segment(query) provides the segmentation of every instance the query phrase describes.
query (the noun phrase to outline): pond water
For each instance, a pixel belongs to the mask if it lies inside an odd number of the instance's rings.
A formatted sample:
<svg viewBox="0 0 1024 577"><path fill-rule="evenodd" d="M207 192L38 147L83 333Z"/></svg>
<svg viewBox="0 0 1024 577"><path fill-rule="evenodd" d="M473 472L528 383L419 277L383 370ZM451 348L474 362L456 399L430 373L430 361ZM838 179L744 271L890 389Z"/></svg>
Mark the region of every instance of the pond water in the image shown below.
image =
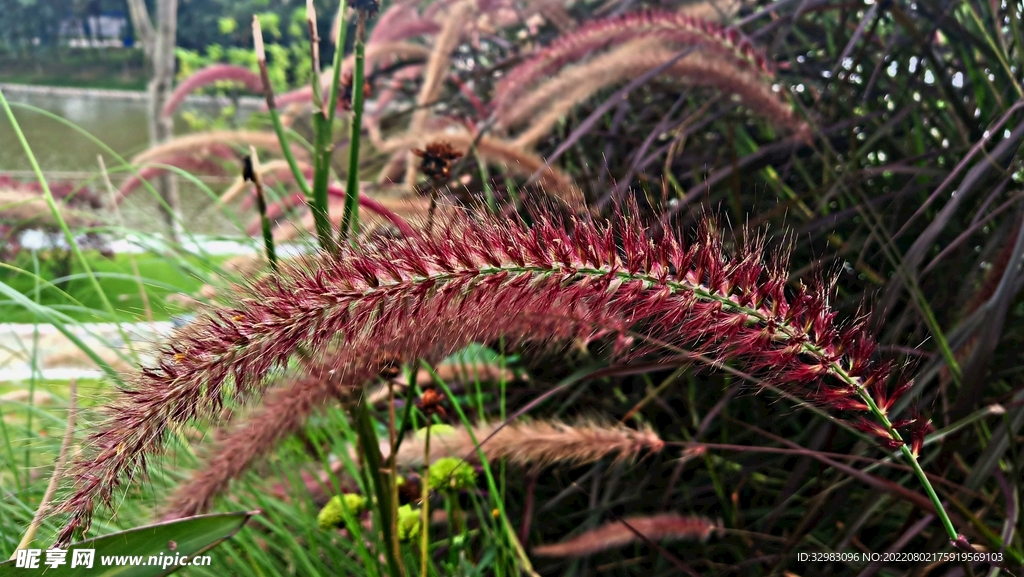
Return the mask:
<svg viewBox="0 0 1024 577"><path fill-rule="evenodd" d="M44 172L59 171L98 171L96 155L104 151L84 135L57 120L17 105L29 105L49 112L79 127L104 143L119 154L129 156L144 149L148 143L145 102L140 100L73 95L36 94L11 90L4 94L14 106L14 114ZM31 166L23 149L12 142L0 147L0 171L29 170ZM0 120L0 133L11 134L9 121L5 117ZM105 161L111 163L109 156Z"/></svg>
<svg viewBox="0 0 1024 577"><path fill-rule="evenodd" d="M97 190L102 190L97 155L102 153L109 169L117 165L117 161L81 131L87 132L127 160L148 147L146 100L71 92L35 93L12 88L4 90L4 95L12 104L15 116L40 166L49 180L72 180L78 183L87 183ZM215 209L215 202L197 186L182 181L180 188L183 216L187 228L196 234L236 234L237 228ZM139 189L125 200L121 207L126 226L131 229L159 233L168 231L157 201L146 189ZM31 166L27 156L15 138L6 115L0 115L0 173L12 172L25 180L31 180ZM175 123L175 134L188 133L188 125L178 116ZM112 179L116 187L126 178L125 173L117 173L112 170ZM210 112L216 111L215 105L196 106L190 103L189 108ZM212 181L210 188L218 194L228 185ZM62 122L30 108L25 105L46 111L66 121ZM74 124L80 131L66 123Z"/></svg>

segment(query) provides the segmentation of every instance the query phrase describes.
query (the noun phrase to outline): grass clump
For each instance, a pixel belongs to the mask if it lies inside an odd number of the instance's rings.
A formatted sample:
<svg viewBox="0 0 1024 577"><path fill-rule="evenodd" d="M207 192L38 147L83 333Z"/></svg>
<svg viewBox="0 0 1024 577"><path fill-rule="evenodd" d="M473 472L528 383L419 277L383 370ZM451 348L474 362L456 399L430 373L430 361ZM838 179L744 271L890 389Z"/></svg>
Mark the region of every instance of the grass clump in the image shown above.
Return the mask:
<svg viewBox="0 0 1024 577"><path fill-rule="evenodd" d="M543 575L626 574L641 564L652 574L1015 574L1024 561L1016 504L1022 469L1020 364L1024 239L1018 193L1023 92L1013 74L1020 8L972 1L941 13L926 5L711 5L715 22L693 16L694 5L536 4L517 10L466 1L382 7L363 1L340 6L335 42L353 30L352 59L339 52L330 70L313 69L310 87L277 96L260 74L270 128L244 137L267 152L267 192L288 202L256 205L266 258L218 285L217 299L123 376L125 385L102 395L103 418L93 418L44 532L67 544L92 527L108 531L113 507L125 523L189 517L212 510L262 510L224 550L238 572L376 575ZM21 524L38 493L16 443L4 458L25 499L1 512ZM942 561L866 561L863 551L935 551ZM273 251L287 228L311 247L299 257ZM802 564L793 552L835 555L821 565Z"/></svg>

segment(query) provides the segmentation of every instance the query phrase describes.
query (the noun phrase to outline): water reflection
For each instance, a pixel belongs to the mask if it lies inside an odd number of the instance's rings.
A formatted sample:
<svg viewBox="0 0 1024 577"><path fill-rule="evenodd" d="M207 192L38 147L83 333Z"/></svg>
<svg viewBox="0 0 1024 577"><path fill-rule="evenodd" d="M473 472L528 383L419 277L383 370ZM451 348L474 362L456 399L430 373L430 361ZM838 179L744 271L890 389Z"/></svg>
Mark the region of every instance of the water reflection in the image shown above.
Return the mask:
<svg viewBox="0 0 1024 577"><path fill-rule="evenodd" d="M98 186L99 169L96 155L102 154L116 186L125 178L125 172L117 170L118 162L98 144L87 136L82 131L97 139L127 160L148 146L148 138L145 100L66 93L54 94L40 94L11 89L3 92L12 105L15 116L33 152L43 171L63 178L69 176L56 174L69 172L90 174L73 177L76 182L91 181L93 186ZM213 202L207 193L187 183L182 183L181 192L186 226L195 233L234 234L237 229L216 212ZM156 200L146 190L140 190L127 199L122 206L127 227L138 230L165 231ZM5 115L0 115L0 172L31 170L31 163L17 140ZM79 127L80 131L58 120L19 105L26 104L46 111ZM178 117L175 123L175 134L188 133L188 126ZM204 105L201 110L213 113L217 108ZM221 187L213 186L213 191L219 194Z"/></svg>
<svg viewBox="0 0 1024 577"><path fill-rule="evenodd" d="M145 148L148 141L145 101L73 95L35 94L11 90L4 93L12 104L28 104L56 115L74 124L101 141L119 154L129 156ZM43 170L48 171L92 171L97 169L96 155L102 152L102 148L73 128L37 112L14 105L14 114ZM27 170L31 168L24 151L12 141L4 137L5 144L0 147L0 170ZM3 116L0 120L0 134L13 135L7 118Z"/></svg>

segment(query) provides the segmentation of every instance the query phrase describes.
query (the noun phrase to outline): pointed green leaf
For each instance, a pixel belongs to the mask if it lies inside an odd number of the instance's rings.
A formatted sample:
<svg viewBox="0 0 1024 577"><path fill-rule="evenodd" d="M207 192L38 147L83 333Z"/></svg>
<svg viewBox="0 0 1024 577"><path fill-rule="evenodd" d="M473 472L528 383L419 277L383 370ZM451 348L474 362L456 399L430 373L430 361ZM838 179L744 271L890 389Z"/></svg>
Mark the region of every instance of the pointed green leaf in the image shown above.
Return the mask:
<svg viewBox="0 0 1024 577"><path fill-rule="evenodd" d="M30 575L53 577L93 577L106 576L129 577L160 577L171 574L182 567L176 560L185 557L191 558L210 550L239 531L255 512L238 512L196 516L137 528L86 540L69 546L63 564L53 567L46 565L47 555L45 550L39 551L37 568L17 567L17 558L0 564L0 577ZM94 550L92 567L71 566L75 550Z"/></svg>

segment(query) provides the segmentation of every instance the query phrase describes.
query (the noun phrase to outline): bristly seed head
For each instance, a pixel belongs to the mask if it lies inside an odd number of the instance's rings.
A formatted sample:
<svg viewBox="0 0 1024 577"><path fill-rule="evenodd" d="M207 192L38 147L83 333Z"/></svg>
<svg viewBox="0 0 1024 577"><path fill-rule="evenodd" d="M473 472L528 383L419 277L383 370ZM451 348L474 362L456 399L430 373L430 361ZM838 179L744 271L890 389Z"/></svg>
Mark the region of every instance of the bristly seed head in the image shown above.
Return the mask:
<svg viewBox="0 0 1024 577"><path fill-rule="evenodd" d="M353 74L351 70L345 70L342 75L339 81L340 88L338 96L338 107L344 110L351 110L353 94ZM368 78L363 84L363 91L364 99L369 98L372 94L372 85Z"/></svg>
<svg viewBox="0 0 1024 577"><path fill-rule="evenodd" d="M434 415L438 415L443 418L447 418L447 413L442 404L445 398L444 394L440 392L434 387L424 389L415 406L428 418Z"/></svg>
<svg viewBox="0 0 1024 577"><path fill-rule="evenodd" d="M771 68L763 52L753 46L734 29L725 29L720 24L664 10L643 10L637 12L593 21L580 27L572 32L561 36L550 45L539 50L512 70L500 80L495 88L495 107L501 110L541 78L591 52L617 44L623 44L632 39L656 37L691 46L723 56L737 63L771 76Z"/></svg>
<svg viewBox="0 0 1024 577"><path fill-rule="evenodd" d="M540 343L603 342L611 356L627 360L683 348L718 363L726 361L763 382L833 410L865 414L865 403L879 397L889 408L905 387L887 394L891 366L873 361L874 345L863 318L842 328L827 301L833 282L822 282L787 291L787 255L765 256L763 240L744 244L737 255L727 255L715 222L702 222L692 243L671 233L652 240L629 208L608 224L574 219L568 223L546 212L535 213L532 225L504 216L452 214L449 220L416 237L340 247L336 254L320 253L281 266L280 273L239 287L226 306L210 309L174 334L150 366L144 367L107 407L108 419L90 435L71 472L72 492L54 512L72 514L57 543L67 546L75 529L88 530L95 501L108 506L126 475L144 473L148 457L161 448L170 431L197 420L215 419L227 401L238 395L256 401L274 372L287 367L299 350L321 355L341 350L326 369L332 388L355 390L380 376L380 354L387 353L434 363L474 342ZM903 444L885 425L867 427L887 445ZM914 420L911 444L927 430L922 420ZM314 389L308 399L326 396ZM619 335L639 335L631 341Z"/></svg>
<svg viewBox="0 0 1024 577"><path fill-rule="evenodd" d="M462 157L464 155L455 149L450 143L444 142L434 142L427 145L425 149L414 149L413 153L422 158L421 169L424 175L436 181L440 181L448 179L450 175L452 161Z"/></svg>

